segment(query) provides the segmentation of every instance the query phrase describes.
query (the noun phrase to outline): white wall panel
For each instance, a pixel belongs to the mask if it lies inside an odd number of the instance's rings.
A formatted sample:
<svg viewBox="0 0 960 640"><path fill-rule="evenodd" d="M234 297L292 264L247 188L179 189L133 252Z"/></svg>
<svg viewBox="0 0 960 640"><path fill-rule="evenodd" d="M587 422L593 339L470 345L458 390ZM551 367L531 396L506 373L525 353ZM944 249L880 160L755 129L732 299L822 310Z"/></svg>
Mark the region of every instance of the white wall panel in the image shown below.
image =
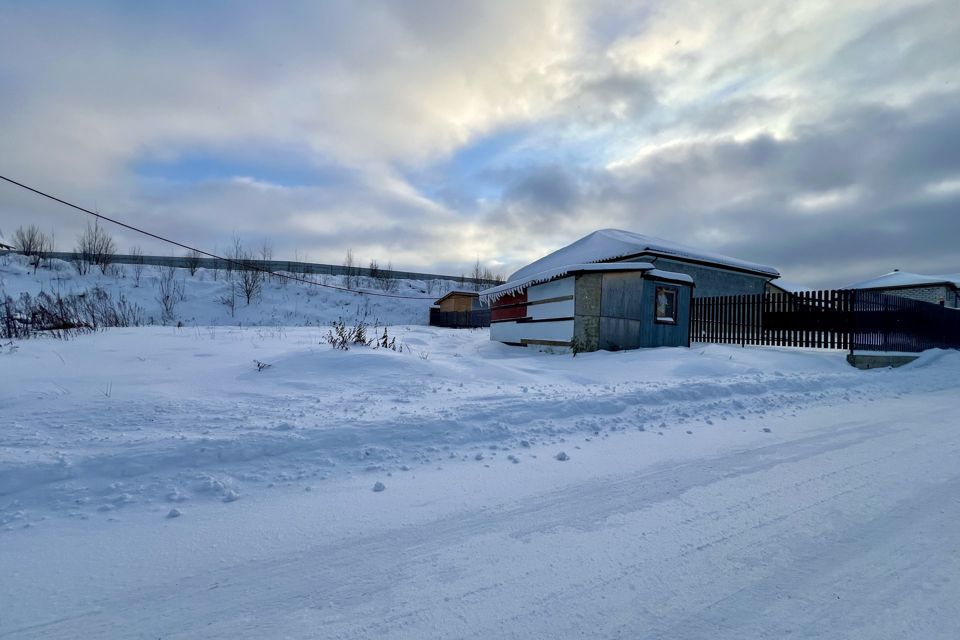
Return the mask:
<svg viewBox="0 0 960 640"><path fill-rule="evenodd" d="M527 308L527 315L534 319L557 318L570 318L574 316L575 308L575 301L573 299L558 302L530 305Z"/></svg>
<svg viewBox="0 0 960 640"><path fill-rule="evenodd" d="M491 324L490 334L491 340L518 343L524 340L544 340L568 342L573 338L574 320L551 322L500 322Z"/></svg>
<svg viewBox="0 0 960 640"><path fill-rule="evenodd" d="M527 300L531 302L565 296L573 296L575 287L575 277L572 276L542 284L531 286L528 290Z"/></svg>

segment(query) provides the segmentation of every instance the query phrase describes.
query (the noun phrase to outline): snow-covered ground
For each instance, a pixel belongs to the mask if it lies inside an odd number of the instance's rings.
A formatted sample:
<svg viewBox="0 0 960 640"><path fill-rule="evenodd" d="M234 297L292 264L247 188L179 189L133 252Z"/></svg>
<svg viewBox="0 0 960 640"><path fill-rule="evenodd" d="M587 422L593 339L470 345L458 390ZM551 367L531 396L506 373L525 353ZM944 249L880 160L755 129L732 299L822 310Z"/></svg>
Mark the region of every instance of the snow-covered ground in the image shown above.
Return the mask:
<svg viewBox="0 0 960 640"><path fill-rule="evenodd" d="M960 352L931 352L900 370L858 371L840 353L711 346L557 356L489 342L486 331L443 330L382 317L405 350L355 348L343 353L321 343L327 317L310 326L195 326L116 329L61 341L37 339L2 346L0 359L0 638L808 638L960 638L960 464L956 415L960 391Z"/></svg>
<svg viewBox="0 0 960 640"><path fill-rule="evenodd" d="M347 320L365 317L371 324L375 321L409 324L427 324L431 300L458 286L455 280L397 280L397 295L424 299L410 299L363 295L276 277L266 278L260 293L247 303L242 293L233 288L229 274L224 271L200 269L193 275L186 269L175 269L175 280L183 286L183 298L176 301L172 318L165 324L192 326L226 325L235 326L326 326L341 317ZM6 295L16 298L22 291L34 296L42 291L65 296L100 287L117 300L121 296L140 307L145 324L164 324L158 288L165 269L144 264L139 280L135 276L135 268L130 265L110 265L110 275L104 275L95 267L82 277L70 263L53 259L51 267L43 266L34 273L26 257L15 254L0 255L0 300ZM344 276L316 275L296 276L339 287L345 287ZM369 278L357 278L362 290L382 293ZM225 304L235 297L235 305Z"/></svg>

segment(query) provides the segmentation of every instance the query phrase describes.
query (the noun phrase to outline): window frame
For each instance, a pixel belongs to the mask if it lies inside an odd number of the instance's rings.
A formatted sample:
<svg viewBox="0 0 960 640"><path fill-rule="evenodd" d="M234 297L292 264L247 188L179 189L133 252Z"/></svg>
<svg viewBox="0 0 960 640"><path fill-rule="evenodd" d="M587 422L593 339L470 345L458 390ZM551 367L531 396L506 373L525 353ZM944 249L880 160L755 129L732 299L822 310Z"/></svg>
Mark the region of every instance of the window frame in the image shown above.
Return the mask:
<svg viewBox="0 0 960 640"><path fill-rule="evenodd" d="M679 287L674 285L660 284L656 282L654 290L654 301L653 308L654 322L657 324L677 325L679 321ZM672 313L672 317L662 316L658 313L658 301L661 291L672 297ZM671 308L668 304L668 309Z"/></svg>

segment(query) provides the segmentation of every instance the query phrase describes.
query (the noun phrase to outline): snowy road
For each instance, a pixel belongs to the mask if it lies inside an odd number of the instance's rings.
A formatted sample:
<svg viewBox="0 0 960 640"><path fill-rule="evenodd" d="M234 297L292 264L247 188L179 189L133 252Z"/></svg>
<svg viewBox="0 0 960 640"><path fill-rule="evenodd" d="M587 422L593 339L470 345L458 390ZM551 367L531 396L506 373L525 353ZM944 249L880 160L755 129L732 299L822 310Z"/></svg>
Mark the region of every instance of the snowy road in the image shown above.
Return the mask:
<svg viewBox="0 0 960 640"><path fill-rule="evenodd" d="M0 638L571 638L960 638L960 431L956 422L957 388L892 398L866 397L763 421L771 433L730 429L723 440L698 441L677 430L661 436L632 432L583 443L564 464L545 456L506 468L460 465L394 478L383 494L370 493L367 479L344 479L317 491L272 500L253 498L243 511L221 505L158 526L154 516L134 513L102 529L76 522L3 537Z"/></svg>

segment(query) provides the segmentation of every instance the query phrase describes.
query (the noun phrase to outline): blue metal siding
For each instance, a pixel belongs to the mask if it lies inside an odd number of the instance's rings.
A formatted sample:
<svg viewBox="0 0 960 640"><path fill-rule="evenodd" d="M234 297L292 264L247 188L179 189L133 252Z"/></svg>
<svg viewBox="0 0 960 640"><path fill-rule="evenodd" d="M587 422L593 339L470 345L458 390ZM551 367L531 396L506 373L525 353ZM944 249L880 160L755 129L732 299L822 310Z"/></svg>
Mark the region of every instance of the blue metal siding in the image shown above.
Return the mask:
<svg viewBox="0 0 960 640"><path fill-rule="evenodd" d="M689 346L689 328L691 291L690 287L648 280L644 285L643 296L643 320L640 326L639 347L680 346ZM678 291L677 302L677 324L659 323L655 321L656 305L655 294L657 286L672 286Z"/></svg>
<svg viewBox="0 0 960 640"><path fill-rule="evenodd" d="M677 346L687 346L689 342L690 303L692 296L691 287L687 285L663 282L644 277L639 273L603 273L602 279L596 348L613 351L646 347ZM677 322L673 324L655 322L655 294L657 285L673 287L677 292ZM577 321L581 326L577 334L586 345L590 345L591 327L586 325L587 317L578 314ZM587 282L578 280L578 287L588 286Z"/></svg>

